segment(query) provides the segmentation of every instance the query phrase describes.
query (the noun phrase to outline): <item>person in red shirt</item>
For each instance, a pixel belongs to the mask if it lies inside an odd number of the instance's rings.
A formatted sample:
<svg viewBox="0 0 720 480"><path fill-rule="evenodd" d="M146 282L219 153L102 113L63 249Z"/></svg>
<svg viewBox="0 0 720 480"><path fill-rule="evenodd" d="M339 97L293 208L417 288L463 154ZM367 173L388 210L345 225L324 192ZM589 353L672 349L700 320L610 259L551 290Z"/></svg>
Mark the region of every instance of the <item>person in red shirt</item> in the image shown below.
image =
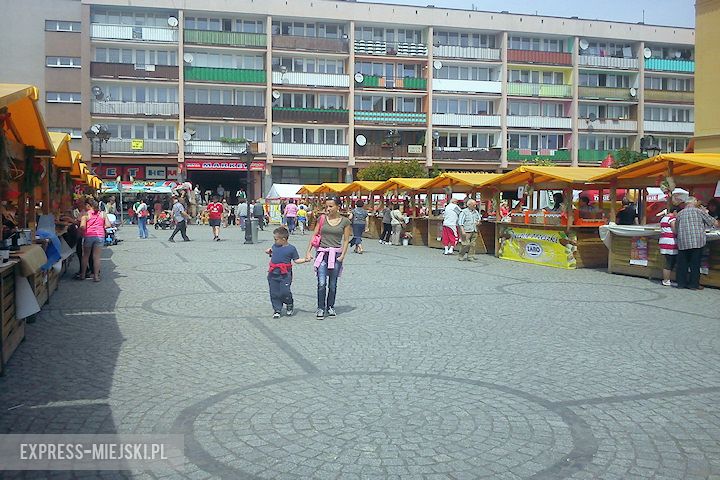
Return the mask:
<svg viewBox="0 0 720 480"><path fill-rule="evenodd" d="M218 201L219 200L217 196L213 196L212 202L208 204L206 208L209 215L209 223L212 228L213 234L214 236L213 241L220 241L219 235L220 231L221 220L224 209L223 204Z"/></svg>

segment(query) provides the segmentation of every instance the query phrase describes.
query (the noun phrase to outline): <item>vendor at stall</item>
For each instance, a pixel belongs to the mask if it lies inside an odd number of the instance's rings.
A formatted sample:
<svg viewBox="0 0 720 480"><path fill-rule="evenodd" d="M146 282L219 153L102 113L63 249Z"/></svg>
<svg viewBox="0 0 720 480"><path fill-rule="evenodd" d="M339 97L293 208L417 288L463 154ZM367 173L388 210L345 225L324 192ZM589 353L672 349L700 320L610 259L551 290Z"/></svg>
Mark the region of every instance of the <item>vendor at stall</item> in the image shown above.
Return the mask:
<svg viewBox="0 0 720 480"><path fill-rule="evenodd" d="M580 218L594 218L598 211L599 211L596 207L591 205L589 197L584 195L579 197L579 205L578 209L580 213Z"/></svg>
<svg viewBox="0 0 720 480"><path fill-rule="evenodd" d="M617 213L616 218L616 223L619 225L634 225L638 224L638 214L635 206L627 197L623 197L622 202L623 208Z"/></svg>
<svg viewBox="0 0 720 480"><path fill-rule="evenodd" d="M552 212L561 212L562 210L562 206L564 199L563 194L558 192L557 192L553 194L553 201L554 205L551 209Z"/></svg>
<svg viewBox="0 0 720 480"><path fill-rule="evenodd" d="M710 199L707 204L707 210L710 216L716 219L720 219L720 201L719 201L716 198Z"/></svg>

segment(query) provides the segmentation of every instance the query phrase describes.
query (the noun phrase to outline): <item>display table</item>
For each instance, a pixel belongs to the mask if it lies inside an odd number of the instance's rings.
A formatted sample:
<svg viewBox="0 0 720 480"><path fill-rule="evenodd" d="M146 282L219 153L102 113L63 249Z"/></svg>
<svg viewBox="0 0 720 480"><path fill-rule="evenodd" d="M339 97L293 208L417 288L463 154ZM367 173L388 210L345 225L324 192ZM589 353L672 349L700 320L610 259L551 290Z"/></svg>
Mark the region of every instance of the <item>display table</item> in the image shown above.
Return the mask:
<svg viewBox="0 0 720 480"><path fill-rule="evenodd" d="M16 284L15 280L16 274L19 269L19 260L14 260L0 265L0 375L3 375L5 371L5 365L17 348L20 343L25 337L25 320L17 318L16 305Z"/></svg>
<svg viewBox="0 0 720 480"><path fill-rule="evenodd" d="M428 246L428 217L411 217L407 225L405 225L404 230L412 234L412 239L410 243L417 246Z"/></svg>

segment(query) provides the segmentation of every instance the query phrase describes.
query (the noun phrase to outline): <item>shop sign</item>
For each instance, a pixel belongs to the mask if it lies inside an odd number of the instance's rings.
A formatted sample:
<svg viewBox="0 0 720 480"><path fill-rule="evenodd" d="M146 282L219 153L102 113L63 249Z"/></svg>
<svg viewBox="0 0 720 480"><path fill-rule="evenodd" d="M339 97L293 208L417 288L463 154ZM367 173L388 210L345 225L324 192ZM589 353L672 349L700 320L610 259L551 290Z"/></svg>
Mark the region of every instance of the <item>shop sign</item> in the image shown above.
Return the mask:
<svg viewBox="0 0 720 480"><path fill-rule="evenodd" d="M411 154L422 154L422 145L408 145L408 153Z"/></svg>
<svg viewBox="0 0 720 480"><path fill-rule="evenodd" d="M125 177L131 177L134 179L140 179L144 178L144 167L125 167L124 176Z"/></svg>
<svg viewBox="0 0 720 480"><path fill-rule="evenodd" d="M219 161L185 161L185 168L188 170L204 170L227 171L247 171L248 167L247 162ZM255 161L250 163L250 171L264 171L265 167L265 161Z"/></svg>
<svg viewBox="0 0 720 480"><path fill-rule="evenodd" d="M506 225L500 225L499 230L499 258L559 268L570 269L576 268L575 252L577 243L575 233L562 230L553 230L525 228Z"/></svg>
<svg viewBox="0 0 720 480"><path fill-rule="evenodd" d="M150 180L151 179L166 179L166 167L146 166L146 173L145 178Z"/></svg>
<svg viewBox="0 0 720 480"><path fill-rule="evenodd" d="M144 140L142 139L132 139L131 142L131 149L134 150L144 150Z"/></svg>

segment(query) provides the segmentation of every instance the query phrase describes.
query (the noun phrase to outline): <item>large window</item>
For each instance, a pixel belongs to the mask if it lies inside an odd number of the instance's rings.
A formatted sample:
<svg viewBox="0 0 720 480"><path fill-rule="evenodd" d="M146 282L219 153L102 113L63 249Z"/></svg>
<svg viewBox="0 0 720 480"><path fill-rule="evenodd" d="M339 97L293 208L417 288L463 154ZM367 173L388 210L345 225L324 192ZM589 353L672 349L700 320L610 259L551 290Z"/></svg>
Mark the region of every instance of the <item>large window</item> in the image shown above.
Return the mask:
<svg viewBox="0 0 720 480"><path fill-rule="evenodd" d="M239 105L240 106L264 106L265 98L264 92L249 90L237 90L214 88L199 88L189 87L185 89L185 102L193 104Z"/></svg>
<svg viewBox="0 0 720 480"><path fill-rule="evenodd" d="M342 24L319 23L309 23L297 21L273 21L272 28L273 35L313 37L339 39L344 35L344 28Z"/></svg>
<svg viewBox="0 0 720 480"><path fill-rule="evenodd" d="M318 168L276 167L274 166L272 171L274 180L279 183L288 184L320 184L328 182L338 182L338 169L334 168Z"/></svg>
<svg viewBox="0 0 720 480"><path fill-rule="evenodd" d="M630 108L628 105L596 104L580 104L578 117L588 119L592 113L597 119L629 119L630 115Z"/></svg>
<svg viewBox="0 0 720 480"><path fill-rule="evenodd" d="M420 65L414 64L399 64L372 62L356 62L355 66L355 70L363 75L367 75L390 78L397 77L409 77L416 78L421 76L422 69Z"/></svg>
<svg viewBox="0 0 720 480"><path fill-rule="evenodd" d="M582 55L598 56L605 57L628 58L634 58L631 44L610 42L590 41L588 44L588 48L584 50L579 49L579 53Z"/></svg>
<svg viewBox="0 0 720 480"><path fill-rule="evenodd" d="M356 95L355 100L355 109L363 111L390 112L402 112L417 113L422 112L422 99L417 97L390 97L370 95Z"/></svg>
<svg viewBox="0 0 720 480"><path fill-rule="evenodd" d="M670 59L677 60L692 60L694 52L692 48L682 47L651 46L650 46L652 53L652 58Z"/></svg>
<svg viewBox="0 0 720 480"><path fill-rule="evenodd" d="M434 44L442 46L478 47L487 48L496 48L496 35L457 32L439 31L434 32Z"/></svg>
<svg viewBox="0 0 720 480"><path fill-rule="evenodd" d="M438 70L434 70L434 77L440 79L467 80L482 81L486 81L490 80L490 74L491 70L489 68L465 66L444 66Z"/></svg>
<svg viewBox="0 0 720 480"><path fill-rule="evenodd" d="M403 43L422 43L422 30L402 29L386 29L379 27L366 27L355 27L355 41L384 41L392 43L398 42Z"/></svg>
<svg viewBox="0 0 720 480"><path fill-rule="evenodd" d="M241 69L260 70L264 69L264 60L262 56L214 53L198 52L190 52L193 56L192 66L197 67L227 68L236 69Z"/></svg>
<svg viewBox="0 0 720 480"><path fill-rule="evenodd" d="M300 58L282 57L274 57L272 61L273 69L276 71L283 67L292 72L314 73L337 74L341 74L345 73L345 64L343 60L335 59Z"/></svg>
<svg viewBox="0 0 720 480"><path fill-rule="evenodd" d="M194 17L185 17L185 28L192 30L201 30L250 33L264 33L264 21L260 20L235 19L219 18Z"/></svg>
<svg viewBox="0 0 720 480"><path fill-rule="evenodd" d="M650 121L684 122L685 123L694 122L694 109L690 108L662 107L651 107L645 106L645 115L644 119Z"/></svg>
<svg viewBox="0 0 720 480"><path fill-rule="evenodd" d="M247 126L227 124L194 124L195 132L193 136L193 140L208 141L220 141L221 138L242 138L250 142L261 141L264 139L264 127L260 126Z"/></svg>
<svg viewBox="0 0 720 480"><path fill-rule="evenodd" d="M448 114L486 115L491 115L494 113L493 102L486 100L478 100L462 98L433 97L433 113Z"/></svg>
<svg viewBox="0 0 720 480"><path fill-rule="evenodd" d="M673 152L684 152L688 145L691 138L683 137L655 137L656 144L660 146L662 152L668 153Z"/></svg>
<svg viewBox="0 0 720 480"><path fill-rule="evenodd" d="M45 31L70 32L81 32L81 22L73 21L49 20L45 20Z"/></svg>
<svg viewBox="0 0 720 480"><path fill-rule="evenodd" d="M520 50L544 51L551 52L564 52L564 41L559 39L535 38L530 37L510 36L509 39L509 49Z"/></svg>
<svg viewBox="0 0 720 480"><path fill-rule="evenodd" d="M46 67L73 68L81 68L81 61L80 57L66 57L50 56L46 56Z"/></svg>
<svg viewBox="0 0 720 480"><path fill-rule="evenodd" d="M101 87L105 95L103 100L108 101L151 103L177 103L178 99L178 87L143 86L133 85L129 85L102 85Z"/></svg>
<svg viewBox="0 0 720 480"><path fill-rule="evenodd" d="M509 82L520 83L545 84L552 84L559 85L564 84L564 74L561 72L535 71L531 70L509 69L508 74Z"/></svg>
<svg viewBox="0 0 720 480"><path fill-rule="evenodd" d="M46 92L46 99L47 103L81 103L81 92Z"/></svg>
<svg viewBox="0 0 720 480"><path fill-rule="evenodd" d="M628 147L630 143L628 136L596 135L592 134L580 134L579 139L578 148L585 150L615 150Z"/></svg>
<svg viewBox="0 0 720 480"><path fill-rule="evenodd" d="M495 133L467 132L441 132L436 141L436 146L443 148L464 148L487 149L492 148L495 143Z"/></svg>
<svg viewBox="0 0 720 480"><path fill-rule="evenodd" d="M690 78L672 78L652 76L646 76L645 81L645 88L652 90L679 91L685 91L690 92L694 91L694 79Z"/></svg>
<svg viewBox="0 0 720 480"><path fill-rule="evenodd" d="M176 130L175 125L167 124L154 124L150 123L146 124L122 123L112 123L107 125L109 131L112 139L135 139L176 140Z"/></svg>
<svg viewBox="0 0 720 480"><path fill-rule="evenodd" d="M562 103L552 102L536 102L510 101L508 104L508 115L517 116L532 116L555 117L564 117L564 106Z"/></svg>
<svg viewBox="0 0 720 480"><path fill-rule="evenodd" d="M135 12L124 10L116 10L94 9L91 15L91 22L96 23L116 25L126 25L141 26L169 28L167 19L171 16L177 17L177 13L172 11L160 12Z"/></svg>
<svg viewBox="0 0 720 480"><path fill-rule="evenodd" d="M177 52L165 50L152 50L125 48L114 48L96 47L94 53L94 61L98 62L115 63L123 63L141 65L152 65L177 66Z"/></svg>
<svg viewBox="0 0 720 480"><path fill-rule="evenodd" d="M282 107L291 108L313 108L336 109L344 109L344 98L342 95L324 94L319 95L306 93L294 93L284 92L278 100L277 105Z"/></svg>
<svg viewBox="0 0 720 480"><path fill-rule="evenodd" d="M630 88L630 75L595 73L580 73L579 78L579 86L599 87Z"/></svg>
<svg viewBox="0 0 720 480"><path fill-rule="evenodd" d="M345 135L343 129L308 128L293 128L288 127L281 128L280 137L280 142L285 143L312 144L325 144L340 145L345 144Z"/></svg>
<svg viewBox="0 0 720 480"><path fill-rule="evenodd" d="M531 150L535 152L539 150L555 150L564 148L564 135L560 134L511 134L508 135L508 148L514 149Z"/></svg>
<svg viewBox="0 0 720 480"><path fill-rule="evenodd" d="M82 129L78 128L62 127L48 127L48 131L50 132L65 133L70 135L72 139L83 139L83 134Z"/></svg>

